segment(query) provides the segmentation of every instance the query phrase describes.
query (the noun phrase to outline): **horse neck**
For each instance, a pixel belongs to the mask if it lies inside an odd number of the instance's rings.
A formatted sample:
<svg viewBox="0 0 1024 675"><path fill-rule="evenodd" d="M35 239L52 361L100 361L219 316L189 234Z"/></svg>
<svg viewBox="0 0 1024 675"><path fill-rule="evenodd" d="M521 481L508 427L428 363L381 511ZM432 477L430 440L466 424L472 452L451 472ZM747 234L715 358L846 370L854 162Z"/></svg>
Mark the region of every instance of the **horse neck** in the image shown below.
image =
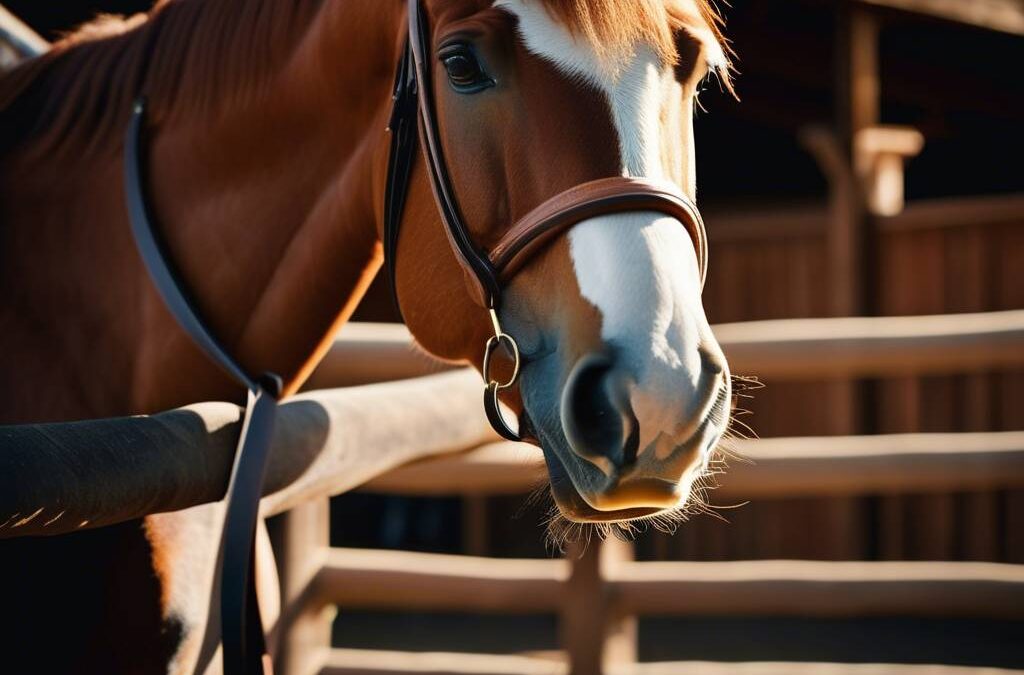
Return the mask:
<svg viewBox="0 0 1024 675"><path fill-rule="evenodd" d="M297 389L330 345L333 334L349 317L381 264L376 209L382 187L392 66L398 52L400 15L380 8L376 0L353 3L327 3L297 48L290 63L266 84L257 98L227 108L210 123L199 124L185 116L169 115L151 145L150 186L154 208L174 259L216 333L249 372L274 371L285 379L287 393ZM151 359L155 383L143 394L145 408L174 403L162 399L170 362L166 351L165 322L152 322L141 349L144 358Z"/></svg>
<svg viewBox="0 0 1024 675"><path fill-rule="evenodd" d="M176 104L186 91L150 95L149 173L148 189L155 225L167 243L172 261L214 332L249 372L276 371L294 391L326 350L335 331L348 318L381 263L377 222L383 187L391 82L402 35L401 3L351 0L322 4L281 67L256 84L252 95L215 94L216 111ZM241 400L241 390L200 353L175 323L149 281L133 246L121 189L120 133L114 133L99 150L55 156L31 147L0 160L0 270L0 318L5 327L0 339L0 371L11 384L0 393L3 421L25 421L145 412L200 400ZM112 97L107 106L123 110L126 125L129 107ZM36 105L37 91L23 105Z"/></svg>

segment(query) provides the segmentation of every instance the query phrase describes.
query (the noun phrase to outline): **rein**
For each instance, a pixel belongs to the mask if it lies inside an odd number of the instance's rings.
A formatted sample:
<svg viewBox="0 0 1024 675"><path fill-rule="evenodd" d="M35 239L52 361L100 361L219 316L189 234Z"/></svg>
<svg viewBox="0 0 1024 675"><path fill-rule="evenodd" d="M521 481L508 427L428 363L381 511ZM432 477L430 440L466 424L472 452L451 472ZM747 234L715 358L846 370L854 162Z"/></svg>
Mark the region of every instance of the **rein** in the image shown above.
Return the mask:
<svg viewBox="0 0 1024 675"><path fill-rule="evenodd" d="M462 217L443 154L431 89L429 36L420 0L408 0L408 36L396 73L390 122L391 141L385 194L383 242L388 273L397 302L396 263L400 230L417 144L421 147L432 190L452 250L465 273L472 298L489 314L494 333L486 342L482 367L485 414L498 435L518 442L524 438L506 422L499 406L499 392L516 385L522 365L516 340L502 329L499 319L503 287L541 248L579 222L596 216L628 211L657 211L682 222L694 243L702 286L707 268L706 232L699 212L690 199L671 183L619 176L603 178L577 185L549 198L513 224L490 252L477 247ZM248 401L227 492L227 505L216 570L220 584L220 620L224 674L264 673L265 636L256 596L253 552L261 491L282 383L279 377L271 372L255 377L245 371L212 333L172 263L147 204L145 98L135 102L124 145L124 173L127 209L137 249L155 287L173 317L207 356L248 391ZM491 362L497 349L504 348L513 360L512 374L504 382L491 376ZM207 624L207 639L217 610L211 601Z"/></svg>
<svg viewBox="0 0 1024 675"><path fill-rule="evenodd" d="M261 493L282 385L281 379L271 372L253 378L234 360L208 327L183 281L174 268L167 249L154 227L146 197L145 98L140 98L135 103L125 142L124 161L127 208L136 245L151 279L168 309L179 324L208 357L248 391L247 404L227 491L227 507L218 551L216 575L220 582L220 625L223 648L223 672L228 675L264 672L265 635L256 595L253 553ZM208 633L215 614L212 602L206 629ZM197 670L201 673L205 666L201 661Z"/></svg>

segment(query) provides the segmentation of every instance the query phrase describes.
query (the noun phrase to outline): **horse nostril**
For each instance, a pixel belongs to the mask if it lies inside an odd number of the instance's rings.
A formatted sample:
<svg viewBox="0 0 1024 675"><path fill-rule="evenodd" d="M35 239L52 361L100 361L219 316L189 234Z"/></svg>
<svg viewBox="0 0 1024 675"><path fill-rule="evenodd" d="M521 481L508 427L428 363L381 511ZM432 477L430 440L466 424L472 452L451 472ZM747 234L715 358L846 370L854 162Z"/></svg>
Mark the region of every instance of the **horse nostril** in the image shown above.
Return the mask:
<svg viewBox="0 0 1024 675"><path fill-rule="evenodd" d="M568 378L562 396L561 413L563 428L570 446L576 454L589 459L605 458L619 468L635 463L639 438L637 421L630 404L627 377L615 368L614 360L606 354L589 354L578 361Z"/></svg>

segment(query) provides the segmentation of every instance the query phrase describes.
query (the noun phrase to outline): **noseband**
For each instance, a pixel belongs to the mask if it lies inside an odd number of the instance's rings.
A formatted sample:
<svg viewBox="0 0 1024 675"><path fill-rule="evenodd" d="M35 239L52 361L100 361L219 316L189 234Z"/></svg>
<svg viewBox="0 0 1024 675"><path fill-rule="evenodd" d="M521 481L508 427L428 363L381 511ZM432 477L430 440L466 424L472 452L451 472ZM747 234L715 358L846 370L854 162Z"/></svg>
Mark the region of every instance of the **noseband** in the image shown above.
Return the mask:
<svg viewBox="0 0 1024 675"><path fill-rule="evenodd" d="M397 300L396 265L399 232L417 143L419 139L432 190L451 248L465 273L472 298L489 313L495 333L486 342L482 371L485 384L484 407L491 425L504 438L517 441L523 438L505 422L498 404L498 391L514 386L522 367L516 340L502 330L498 317L503 288L539 250L576 223L598 216L630 211L656 211L676 219L686 227L696 251L702 288L706 274L707 262L706 233L700 213L691 200L672 183L639 178L613 176L579 184L549 198L514 223L489 252L476 245L461 214L443 154L436 117L430 74L433 62L421 0L408 0L408 38L395 77L394 100L389 126L392 135L385 194L384 223L385 262ZM491 359L500 345L506 348L513 361L513 373L504 383L491 377Z"/></svg>

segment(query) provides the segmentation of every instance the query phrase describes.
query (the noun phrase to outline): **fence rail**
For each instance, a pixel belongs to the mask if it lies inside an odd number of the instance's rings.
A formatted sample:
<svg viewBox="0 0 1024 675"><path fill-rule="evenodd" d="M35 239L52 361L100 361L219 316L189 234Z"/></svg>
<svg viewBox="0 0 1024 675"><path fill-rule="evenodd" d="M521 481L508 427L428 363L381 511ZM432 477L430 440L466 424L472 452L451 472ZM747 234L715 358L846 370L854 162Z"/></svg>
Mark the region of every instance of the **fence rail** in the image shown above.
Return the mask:
<svg viewBox="0 0 1024 675"><path fill-rule="evenodd" d="M599 592L614 596L620 610L637 615L721 616L860 617L866 616L977 617L1024 620L1024 567L1004 564L963 562L830 562L787 560L727 562L623 562L610 569ZM565 560L501 559L451 555L333 548L317 582L328 601L347 607L498 613L556 613L562 606L569 567Z"/></svg>
<svg viewBox="0 0 1024 675"><path fill-rule="evenodd" d="M351 607L511 613L559 613L566 658L576 673L731 673L764 675L818 673L850 675L1002 672L989 670L862 664L635 664L636 614L846 617L880 615L981 617L1024 620L1024 566L979 563L758 561L722 563L633 562L629 545L611 540L561 560L514 560L387 551L333 549L312 582L312 610L327 602ZM802 496L844 497L868 494L938 493L1024 487L1024 432L808 437L733 442L731 451L744 459L732 460L714 497L734 500ZM764 321L714 327L734 372L790 380L936 374L1024 367L1024 311L935 316ZM525 492L546 481L542 458L536 449L521 444L491 443L464 454L420 460L374 478L362 489L394 494L479 496ZM312 386L337 386L422 375L453 366L431 360L416 349L404 327L375 324L348 325L313 379ZM332 650L326 653L322 673L565 673L570 667L563 661L521 657ZM914 209L908 212L888 225L913 227ZM1005 210L1004 200L981 205Z"/></svg>
<svg viewBox="0 0 1024 675"><path fill-rule="evenodd" d="M811 496L844 496L872 494L961 491L1024 487L1024 432L988 432L980 433L913 434L837 437L802 437L731 441L731 449L738 458L733 460L713 495L736 499ZM546 480L540 450L520 444L502 442L489 444L465 454L426 459L411 463L370 480L362 489L404 495L480 495L524 493Z"/></svg>
<svg viewBox="0 0 1024 675"><path fill-rule="evenodd" d="M435 652L427 653L409 653L377 650L335 649L328 653L320 675L437 675L441 673L448 675L567 675L569 670L565 662L539 657ZM680 661L613 665L606 670L610 675L758 675L1003 675L1020 674L1024 671L963 666L869 663L774 662L728 662Z"/></svg>
<svg viewBox="0 0 1024 675"><path fill-rule="evenodd" d="M1024 310L925 316L768 320L716 325L714 331L729 361L732 372L780 380L789 380L954 373L1003 368L1024 367ZM406 327L398 325L366 323L347 325L311 379L309 388L349 386L387 379L415 377L454 367L428 357L414 345Z"/></svg>

